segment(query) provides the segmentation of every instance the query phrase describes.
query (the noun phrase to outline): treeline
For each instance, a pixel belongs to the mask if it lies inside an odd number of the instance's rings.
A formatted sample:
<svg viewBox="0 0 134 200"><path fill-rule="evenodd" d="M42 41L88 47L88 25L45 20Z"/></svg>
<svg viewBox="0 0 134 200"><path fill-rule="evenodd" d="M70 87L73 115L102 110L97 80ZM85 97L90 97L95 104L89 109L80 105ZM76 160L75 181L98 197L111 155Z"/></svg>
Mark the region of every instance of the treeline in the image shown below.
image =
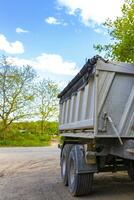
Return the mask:
<svg viewBox="0 0 134 200"><path fill-rule="evenodd" d="M50 141L51 135L57 135L57 122L48 122L51 121L58 121L58 101L57 96L59 92L58 85L50 80L38 78L36 72L32 67L27 65L21 67L14 65L6 56L2 56L0 60L0 141L2 145L3 143L10 140L13 144L16 139L19 141L19 137L21 137L20 140L23 138L30 141L30 138L34 140L39 139L39 141Z"/></svg>

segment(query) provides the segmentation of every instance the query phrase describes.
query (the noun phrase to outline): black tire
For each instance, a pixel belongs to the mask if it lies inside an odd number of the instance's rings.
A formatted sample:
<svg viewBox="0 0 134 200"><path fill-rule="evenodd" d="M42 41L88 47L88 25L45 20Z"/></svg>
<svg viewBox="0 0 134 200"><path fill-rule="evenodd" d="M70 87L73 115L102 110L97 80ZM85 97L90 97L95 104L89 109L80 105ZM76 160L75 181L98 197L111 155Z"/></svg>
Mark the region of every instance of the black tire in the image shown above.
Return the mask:
<svg viewBox="0 0 134 200"><path fill-rule="evenodd" d="M128 174L130 178L130 179L134 181L134 161L130 160L129 160L127 164L127 168Z"/></svg>
<svg viewBox="0 0 134 200"><path fill-rule="evenodd" d="M86 195L90 194L92 190L93 178L93 173L80 174L76 173L77 166L76 157L74 149L76 147L73 147L70 153L68 161L68 180L69 190L73 197L74 196L79 196Z"/></svg>
<svg viewBox="0 0 134 200"><path fill-rule="evenodd" d="M60 161L61 165L61 177L64 185L67 186L68 186L68 163L67 165L68 161L69 154L73 145L69 144L66 144L63 149L61 153L61 163Z"/></svg>

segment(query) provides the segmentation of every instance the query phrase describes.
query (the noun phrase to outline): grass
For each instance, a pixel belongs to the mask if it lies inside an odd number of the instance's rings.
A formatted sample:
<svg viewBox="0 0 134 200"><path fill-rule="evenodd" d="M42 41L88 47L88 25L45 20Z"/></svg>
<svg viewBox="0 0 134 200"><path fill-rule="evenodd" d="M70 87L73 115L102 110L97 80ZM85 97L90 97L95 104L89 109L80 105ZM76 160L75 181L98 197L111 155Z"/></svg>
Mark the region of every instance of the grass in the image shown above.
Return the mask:
<svg viewBox="0 0 134 200"><path fill-rule="evenodd" d="M15 132L15 135L11 135L5 139L4 140L0 140L0 146L3 147L30 147L45 146L49 146L51 142L51 138L50 136L46 134L40 135L36 135L29 133L24 133L26 134L21 133L17 134Z"/></svg>
<svg viewBox="0 0 134 200"><path fill-rule="evenodd" d="M50 142L46 142L34 141L29 140L19 141L5 140L1 141L0 142L0 147L34 147L45 146L49 146L50 144Z"/></svg>
<svg viewBox="0 0 134 200"><path fill-rule="evenodd" d="M41 133L41 121L31 122L25 121L23 122L18 122L11 124L11 125L6 131L2 131L2 124L0 124L0 146L3 147L24 147L49 146L51 143L51 139L52 139L57 136L58 139L58 122L45 122L45 124L44 133Z"/></svg>

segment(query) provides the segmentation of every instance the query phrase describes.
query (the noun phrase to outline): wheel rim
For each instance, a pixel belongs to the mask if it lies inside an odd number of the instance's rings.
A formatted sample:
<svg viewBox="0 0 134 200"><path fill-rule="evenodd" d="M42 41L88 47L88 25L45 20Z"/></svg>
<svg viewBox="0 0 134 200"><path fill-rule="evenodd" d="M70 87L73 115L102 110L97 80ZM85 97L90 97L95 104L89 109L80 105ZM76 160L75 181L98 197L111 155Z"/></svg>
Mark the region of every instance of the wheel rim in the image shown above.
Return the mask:
<svg viewBox="0 0 134 200"><path fill-rule="evenodd" d="M70 180L71 186L74 182L75 176L75 168L73 159L71 159L70 166Z"/></svg>

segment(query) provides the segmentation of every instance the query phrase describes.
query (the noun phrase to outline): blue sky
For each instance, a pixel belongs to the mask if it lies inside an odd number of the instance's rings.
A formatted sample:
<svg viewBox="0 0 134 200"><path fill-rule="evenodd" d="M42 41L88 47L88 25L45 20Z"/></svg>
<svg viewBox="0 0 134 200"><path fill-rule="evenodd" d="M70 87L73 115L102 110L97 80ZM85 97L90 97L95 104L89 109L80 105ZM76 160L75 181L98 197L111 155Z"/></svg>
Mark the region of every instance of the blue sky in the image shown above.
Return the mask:
<svg viewBox="0 0 134 200"><path fill-rule="evenodd" d="M72 79L72 78L85 63L85 59L94 56L96 53L93 48L93 44L97 44L99 43L104 44L108 43L110 39L105 28L101 25L108 17L114 19L121 14L120 10L123 0L72 0L11 0L0 0L0 54L6 54L10 60L18 65L27 64L31 64L42 77L53 79L55 81L65 83Z"/></svg>

